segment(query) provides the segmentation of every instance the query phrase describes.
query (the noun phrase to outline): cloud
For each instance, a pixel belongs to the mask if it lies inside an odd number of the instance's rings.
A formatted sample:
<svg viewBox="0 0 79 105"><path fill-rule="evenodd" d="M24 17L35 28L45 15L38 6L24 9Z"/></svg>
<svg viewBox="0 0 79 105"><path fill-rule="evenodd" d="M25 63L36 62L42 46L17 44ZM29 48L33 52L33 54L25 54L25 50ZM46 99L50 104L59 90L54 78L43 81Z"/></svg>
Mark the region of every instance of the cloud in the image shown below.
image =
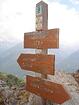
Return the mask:
<svg viewBox="0 0 79 105"><path fill-rule="evenodd" d="M71 4L79 4L79 0L69 0L73 3Z"/></svg>
<svg viewBox="0 0 79 105"><path fill-rule="evenodd" d="M25 31L29 31L34 30L34 22L35 24L34 17L35 16L33 12L32 12L34 9L34 5L31 1L31 0L28 1L28 2L25 0L6 0L2 5L1 11L0 13L1 15L0 20L1 18L0 27L2 27L0 31L0 37L3 35L7 37L11 40L11 39L15 38L15 40L18 39L22 39Z"/></svg>
<svg viewBox="0 0 79 105"><path fill-rule="evenodd" d="M46 0L49 2L59 2L61 0Z"/></svg>
<svg viewBox="0 0 79 105"><path fill-rule="evenodd" d="M60 29L60 44L63 45L61 44L68 46L66 47L71 47L72 45L72 47L78 44L79 46L79 28L78 30L79 24L79 15L77 11L73 8L68 8L68 6L66 5L61 5L60 3L54 2L53 3L49 3L49 28L59 27Z"/></svg>
<svg viewBox="0 0 79 105"><path fill-rule="evenodd" d="M39 3L39 0L27 0L29 1L25 0L6 0L1 4L0 15L0 37L1 39L10 41L15 40L19 40L17 41L23 40L24 35L24 31L25 32L35 31L35 6L38 1ZM49 29L52 28L60 28L60 44L63 45L69 46L73 46L77 44L79 45L79 28L78 30L79 24L79 15L75 9L74 8L70 8L66 5L60 3L55 0L56 1L50 2L48 1L50 0L45 0L45 2L47 2L49 6L48 5L49 9L49 16L48 16L49 18L48 23L49 21L48 25Z"/></svg>

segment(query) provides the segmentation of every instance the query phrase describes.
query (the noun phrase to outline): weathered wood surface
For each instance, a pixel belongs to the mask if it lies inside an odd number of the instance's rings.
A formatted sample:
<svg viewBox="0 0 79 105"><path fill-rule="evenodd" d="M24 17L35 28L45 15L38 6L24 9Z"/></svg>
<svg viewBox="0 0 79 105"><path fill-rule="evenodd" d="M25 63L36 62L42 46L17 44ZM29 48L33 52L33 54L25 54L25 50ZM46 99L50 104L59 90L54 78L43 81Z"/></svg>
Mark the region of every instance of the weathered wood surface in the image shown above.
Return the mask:
<svg viewBox="0 0 79 105"><path fill-rule="evenodd" d="M66 88L69 93L71 97L71 99L66 102L62 104L57 104L52 102L52 104L50 104L48 101L47 105L75 105L79 105L79 86L75 80L71 75L71 74L66 73L62 72L56 72L56 75L54 76L50 76L49 74L48 79L54 82L63 84L65 88ZM35 99L34 97L35 101L36 104L34 105L42 105L41 98L35 95L34 94Z"/></svg>
<svg viewBox="0 0 79 105"><path fill-rule="evenodd" d="M37 77L27 76L26 79L27 83L26 81L26 90L27 90L38 95L39 96L43 97L44 99L53 101L54 102L60 104L58 103L63 104L61 103L65 102L70 99L70 96L67 91L66 92L64 88L61 84L57 83L48 81Z"/></svg>

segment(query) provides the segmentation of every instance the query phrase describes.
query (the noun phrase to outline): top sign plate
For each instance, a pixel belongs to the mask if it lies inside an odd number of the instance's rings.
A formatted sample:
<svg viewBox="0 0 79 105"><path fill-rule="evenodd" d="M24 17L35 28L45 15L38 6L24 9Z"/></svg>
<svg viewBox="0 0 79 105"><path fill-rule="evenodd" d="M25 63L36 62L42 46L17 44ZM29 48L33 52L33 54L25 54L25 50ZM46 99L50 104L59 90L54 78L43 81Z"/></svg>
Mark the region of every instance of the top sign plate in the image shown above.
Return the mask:
<svg viewBox="0 0 79 105"><path fill-rule="evenodd" d="M24 33L24 48L36 48L34 49L38 48L36 49L42 49L55 48L59 48L59 29L51 29L46 31L34 32Z"/></svg>

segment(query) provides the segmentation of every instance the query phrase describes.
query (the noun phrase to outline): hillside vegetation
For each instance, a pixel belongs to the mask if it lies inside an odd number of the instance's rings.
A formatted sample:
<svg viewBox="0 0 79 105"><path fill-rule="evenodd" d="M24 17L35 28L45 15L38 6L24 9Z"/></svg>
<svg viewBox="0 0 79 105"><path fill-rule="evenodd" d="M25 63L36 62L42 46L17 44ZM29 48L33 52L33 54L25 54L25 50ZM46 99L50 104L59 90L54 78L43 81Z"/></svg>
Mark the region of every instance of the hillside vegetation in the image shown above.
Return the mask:
<svg viewBox="0 0 79 105"><path fill-rule="evenodd" d="M24 81L20 79L17 79L19 78L11 74L7 74L3 73L0 72L0 80L2 80L7 83L5 84L8 85L10 87L14 86L19 87L24 84Z"/></svg>
<svg viewBox="0 0 79 105"><path fill-rule="evenodd" d="M14 76L11 74L5 74L0 72L0 105L27 105L28 100L29 98L29 94L30 96L29 91L28 93L25 89L25 84L23 80L19 79L15 76Z"/></svg>

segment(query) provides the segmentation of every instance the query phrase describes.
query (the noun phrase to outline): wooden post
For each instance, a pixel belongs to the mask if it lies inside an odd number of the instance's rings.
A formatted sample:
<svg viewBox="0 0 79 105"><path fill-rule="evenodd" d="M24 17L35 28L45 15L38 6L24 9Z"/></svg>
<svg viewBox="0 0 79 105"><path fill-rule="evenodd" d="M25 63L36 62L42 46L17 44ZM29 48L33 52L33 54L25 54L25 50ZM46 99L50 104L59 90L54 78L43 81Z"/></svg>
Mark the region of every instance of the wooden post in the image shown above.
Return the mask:
<svg viewBox="0 0 79 105"><path fill-rule="evenodd" d="M41 1L40 2L36 4L36 31L39 31L37 32L48 30L48 6L45 2ZM37 53L42 54L48 54L48 49L39 49L41 50L37 49L35 51L36 55ZM41 74L41 78L43 79L47 79L47 75ZM43 105L46 105L46 100L42 99L42 101Z"/></svg>
<svg viewBox="0 0 79 105"><path fill-rule="evenodd" d="M47 54L48 49L47 51L47 49L43 50L41 48L41 52L39 49L36 49L35 52L36 54L40 53L38 54ZM47 75L41 74L41 78L43 79L47 79ZM42 100L43 105L46 105L46 101L47 100L43 99ZM35 76L38 76L36 74L35 72Z"/></svg>

